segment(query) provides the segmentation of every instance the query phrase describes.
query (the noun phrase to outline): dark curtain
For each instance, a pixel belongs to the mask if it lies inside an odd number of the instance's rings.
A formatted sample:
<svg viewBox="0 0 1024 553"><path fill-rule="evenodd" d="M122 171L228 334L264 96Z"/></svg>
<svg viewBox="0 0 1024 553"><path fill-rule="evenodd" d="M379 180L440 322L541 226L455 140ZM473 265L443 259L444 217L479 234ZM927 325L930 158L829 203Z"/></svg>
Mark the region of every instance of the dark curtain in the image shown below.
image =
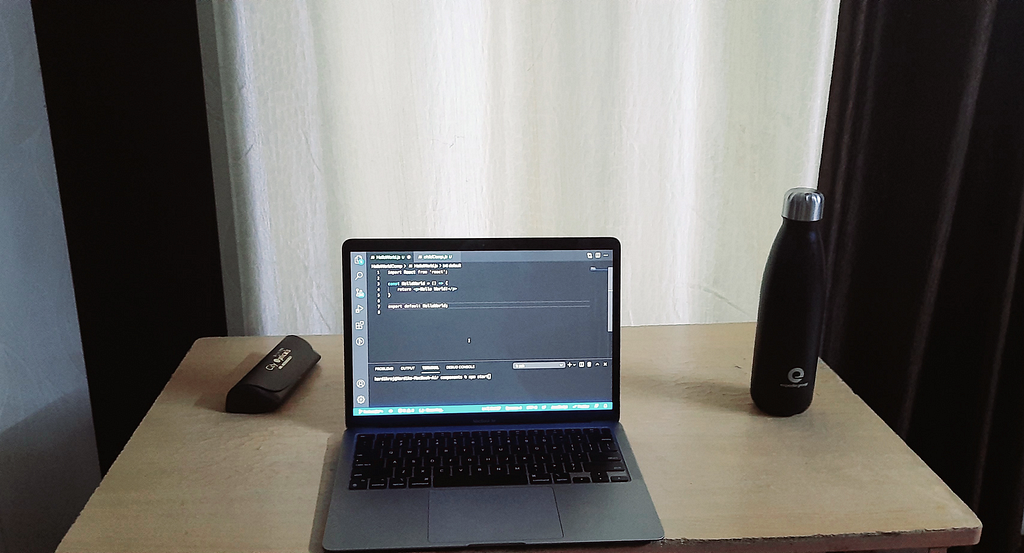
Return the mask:
<svg viewBox="0 0 1024 553"><path fill-rule="evenodd" d="M1024 12L1023 2L922 2L842 0L819 184L826 198L825 229L829 289L822 357L980 517L985 528L976 551L1019 551L1024 510L1024 279L1021 260L1024 208Z"/></svg>
<svg viewBox="0 0 1024 553"><path fill-rule="evenodd" d="M196 338L227 334L196 6L196 2L71 2L32 0L32 10L69 255L101 471L107 472ZM8 76L0 69L0 82Z"/></svg>

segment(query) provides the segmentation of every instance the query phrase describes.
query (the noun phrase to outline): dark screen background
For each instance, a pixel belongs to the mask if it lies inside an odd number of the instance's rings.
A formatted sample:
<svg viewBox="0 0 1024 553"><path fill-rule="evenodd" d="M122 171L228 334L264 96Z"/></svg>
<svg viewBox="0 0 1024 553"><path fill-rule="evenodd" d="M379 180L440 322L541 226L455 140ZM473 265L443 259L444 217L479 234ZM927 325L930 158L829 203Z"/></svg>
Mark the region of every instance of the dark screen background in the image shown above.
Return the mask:
<svg viewBox="0 0 1024 553"><path fill-rule="evenodd" d="M590 261L528 262L467 262L443 275L387 275L387 269L380 269L382 313L368 317L369 394L371 407L388 406L550 402L611 400L612 367L582 368L512 370L512 361L611 359L612 333L608 332L608 273L604 269L611 263ZM442 374L491 374L491 380L372 382L373 376L396 375L400 364L417 364L417 370L402 374L420 374L421 364L440 364ZM405 280L445 281L458 289L453 292L396 292L386 283ZM387 309L388 303L434 303L448 302L448 309ZM476 362L476 370L445 370L445 362ZM382 364L395 365L395 372L375 373L374 367ZM379 269L371 269L367 278L375 280Z"/></svg>

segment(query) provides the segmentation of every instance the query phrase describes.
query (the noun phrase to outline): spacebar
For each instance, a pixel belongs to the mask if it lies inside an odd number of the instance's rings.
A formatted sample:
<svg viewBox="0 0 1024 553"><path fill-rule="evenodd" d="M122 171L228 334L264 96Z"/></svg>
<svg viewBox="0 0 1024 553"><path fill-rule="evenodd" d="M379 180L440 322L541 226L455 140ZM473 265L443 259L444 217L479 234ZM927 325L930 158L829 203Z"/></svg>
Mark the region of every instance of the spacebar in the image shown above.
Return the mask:
<svg viewBox="0 0 1024 553"><path fill-rule="evenodd" d="M507 475L491 476L485 475L463 476L434 476L433 481L434 487L488 486L523 485L528 484L527 475L523 474L517 475Z"/></svg>

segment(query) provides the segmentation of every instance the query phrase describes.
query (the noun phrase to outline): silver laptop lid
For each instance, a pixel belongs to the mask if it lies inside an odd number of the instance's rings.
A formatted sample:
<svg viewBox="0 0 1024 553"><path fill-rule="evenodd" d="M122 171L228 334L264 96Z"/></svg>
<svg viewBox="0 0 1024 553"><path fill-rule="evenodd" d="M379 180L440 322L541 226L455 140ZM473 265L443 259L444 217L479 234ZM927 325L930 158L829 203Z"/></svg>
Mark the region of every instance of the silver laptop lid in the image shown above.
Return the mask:
<svg viewBox="0 0 1024 553"><path fill-rule="evenodd" d="M528 238L520 239L350 239L342 247L346 336L346 422L348 427L617 420L619 412L619 242L613 238Z"/></svg>

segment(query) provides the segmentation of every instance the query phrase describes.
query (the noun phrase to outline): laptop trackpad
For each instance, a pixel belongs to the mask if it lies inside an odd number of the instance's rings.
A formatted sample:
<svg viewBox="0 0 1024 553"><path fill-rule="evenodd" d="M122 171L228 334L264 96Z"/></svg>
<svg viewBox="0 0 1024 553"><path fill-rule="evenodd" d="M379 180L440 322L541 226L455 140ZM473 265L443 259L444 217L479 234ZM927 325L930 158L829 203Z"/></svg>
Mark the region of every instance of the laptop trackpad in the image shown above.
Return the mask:
<svg viewBox="0 0 1024 553"><path fill-rule="evenodd" d="M511 543L541 539L561 538L563 534L552 489L546 486L536 487L510 488L434 489L430 491L429 508L429 541L433 543L473 544L496 543Z"/></svg>

